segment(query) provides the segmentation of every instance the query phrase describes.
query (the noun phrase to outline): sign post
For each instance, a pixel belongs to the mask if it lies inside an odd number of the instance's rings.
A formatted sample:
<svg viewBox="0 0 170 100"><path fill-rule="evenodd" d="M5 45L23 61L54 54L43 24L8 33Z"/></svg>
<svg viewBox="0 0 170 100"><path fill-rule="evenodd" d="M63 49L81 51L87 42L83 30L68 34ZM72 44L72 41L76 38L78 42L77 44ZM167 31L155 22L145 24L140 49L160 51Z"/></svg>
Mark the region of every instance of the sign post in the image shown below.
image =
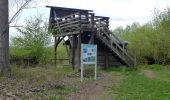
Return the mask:
<svg viewBox="0 0 170 100"><path fill-rule="evenodd" d="M97 78L97 45L91 44L81 44L81 83L83 80L83 72L85 63L87 65L95 65L94 72L95 75L94 76L95 81Z"/></svg>

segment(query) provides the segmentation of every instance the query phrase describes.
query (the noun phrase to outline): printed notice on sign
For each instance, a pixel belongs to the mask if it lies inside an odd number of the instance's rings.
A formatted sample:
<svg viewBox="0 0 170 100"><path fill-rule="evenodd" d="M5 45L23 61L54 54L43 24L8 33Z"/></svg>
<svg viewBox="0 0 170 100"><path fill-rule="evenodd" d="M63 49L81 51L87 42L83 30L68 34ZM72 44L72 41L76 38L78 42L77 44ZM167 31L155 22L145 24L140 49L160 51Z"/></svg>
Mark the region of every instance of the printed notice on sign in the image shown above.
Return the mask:
<svg viewBox="0 0 170 100"><path fill-rule="evenodd" d="M84 65L92 65L93 63L94 67L94 78L96 81L97 75L97 45L91 44L81 44L81 83L83 80L83 74L84 70L83 72L84 68Z"/></svg>
<svg viewBox="0 0 170 100"><path fill-rule="evenodd" d="M82 63L85 64L96 64L97 56L97 45L89 44L82 44L81 47L81 53Z"/></svg>

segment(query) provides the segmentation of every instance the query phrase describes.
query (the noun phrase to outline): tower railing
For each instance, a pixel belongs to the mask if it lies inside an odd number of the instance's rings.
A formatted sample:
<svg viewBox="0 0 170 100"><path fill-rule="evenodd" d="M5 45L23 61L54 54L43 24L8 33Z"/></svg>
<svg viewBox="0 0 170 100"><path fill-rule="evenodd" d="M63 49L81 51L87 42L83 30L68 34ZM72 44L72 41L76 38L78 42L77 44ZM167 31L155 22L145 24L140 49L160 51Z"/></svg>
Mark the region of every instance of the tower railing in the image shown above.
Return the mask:
<svg viewBox="0 0 170 100"><path fill-rule="evenodd" d="M134 66L135 62L131 56L129 55L125 49L125 46L119 38L113 34L111 32L108 27L104 26L106 25L102 23L101 22L100 18L99 20L96 20L96 26L98 31L97 35L101 41L105 43L105 45L106 45L124 62L129 66Z"/></svg>

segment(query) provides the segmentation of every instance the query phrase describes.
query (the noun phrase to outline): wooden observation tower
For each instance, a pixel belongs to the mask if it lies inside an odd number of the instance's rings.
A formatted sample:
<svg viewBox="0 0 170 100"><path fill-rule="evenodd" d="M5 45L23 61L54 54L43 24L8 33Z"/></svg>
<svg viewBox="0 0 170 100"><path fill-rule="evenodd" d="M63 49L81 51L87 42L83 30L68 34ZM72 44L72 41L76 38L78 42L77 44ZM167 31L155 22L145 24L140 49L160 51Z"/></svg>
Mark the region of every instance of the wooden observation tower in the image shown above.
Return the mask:
<svg viewBox="0 0 170 100"><path fill-rule="evenodd" d="M49 25L51 30L52 28L52 33L55 39L55 60L56 58L56 50L58 45L62 40L64 44L68 55L70 65L74 68L80 66L80 58L81 44L97 44L98 48L97 57L98 66L108 67L109 66L119 66L123 65L130 66L134 66L134 61L128 54L126 50L127 44L127 43L117 38L109 29L109 17L97 16L94 14L92 10L77 9L71 8L69 8L48 6L47 7L51 8L50 14ZM65 37L68 37L68 40L64 40Z"/></svg>

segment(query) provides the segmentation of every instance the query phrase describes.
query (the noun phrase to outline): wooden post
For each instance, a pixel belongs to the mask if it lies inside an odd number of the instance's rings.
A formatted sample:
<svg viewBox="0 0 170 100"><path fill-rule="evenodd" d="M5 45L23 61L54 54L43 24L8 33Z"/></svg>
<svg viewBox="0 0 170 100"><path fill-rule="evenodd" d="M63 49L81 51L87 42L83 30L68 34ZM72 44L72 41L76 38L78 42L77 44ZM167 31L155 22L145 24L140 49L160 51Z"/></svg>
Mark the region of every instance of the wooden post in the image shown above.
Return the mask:
<svg viewBox="0 0 170 100"><path fill-rule="evenodd" d="M92 12L91 17L91 23L92 31L94 31L94 24L95 26L94 18L94 14Z"/></svg>
<svg viewBox="0 0 170 100"><path fill-rule="evenodd" d="M62 39L59 37L54 37L54 63L56 66L57 53L57 48Z"/></svg>
<svg viewBox="0 0 170 100"><path fill-rule="evenodd" d="M109 28L109 19L110 18L106 19L106 27Z"/></svg>
<svg viewBox="0 0 170 100"><path fill-rule="evenodd" d="M73 71L75 68L75 59L74 61L75 57L75 35L73 35L72 40L72 65Z"/></svg>
<svg viewBox="0 0 170 100"><path fill-rule="evenodd" d="M78 64L80 70L81 62L81 30L78 36Z"/></svg>
<svg viewBox="0 0 170 100"><path fill-rule="evenodd" d="M79 21L79 29L81 32L81 13L79 11L78 15L79 19L78 17Z"/></svg>
<svg viewBox="0 0 170 100"><path fill-rule="evenodd" d="M94 14L91 14L91 26L92 30L90 42L92 43L90 44L94 44L94 33L95 35L94 26Z"/></svg>
<svg viewBox="0 0 170 100"><path fill-rule="evenodd" d="M99 18L99 28L98 26L99 30L99 38L102 34L101 33L101 20Z"/></svg>
<svg viewBox="0 0 170 100"><path fill-rule="evenodd" d="M75 64L74 62L75 56L75 35L72 35L72 39L69 35L68 37L70 42L70 55L69 60L71 63L71 65L74 71L75 68Z"/></svg>
<svg viewBox="0 0 170 100"><path fill-rule="evenodd" d="M73 49L72 51L72 45L73 45L71 36L67 36L68 38L69 43L70 42L68 55L69 61L70 66L72 63L72 53Z"/></svg>

